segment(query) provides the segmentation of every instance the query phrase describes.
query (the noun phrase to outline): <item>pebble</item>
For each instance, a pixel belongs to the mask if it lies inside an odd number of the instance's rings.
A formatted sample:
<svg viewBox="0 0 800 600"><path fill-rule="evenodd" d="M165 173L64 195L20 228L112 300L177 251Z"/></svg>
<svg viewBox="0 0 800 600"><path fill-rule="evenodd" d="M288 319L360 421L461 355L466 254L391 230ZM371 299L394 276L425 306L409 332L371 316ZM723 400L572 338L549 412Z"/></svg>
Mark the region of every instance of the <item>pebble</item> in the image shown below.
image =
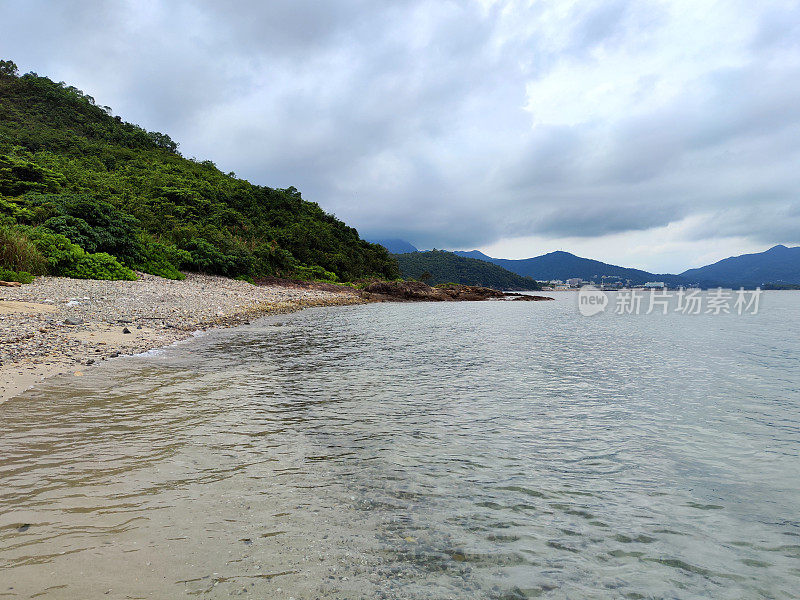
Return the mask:
<svg viewBox="0 0 800 600"><path fill-rule="evenodd" d="M254 286L246 282L215 276L189 274L182 282L140 273L137 281L116 281L82 280L52 277L37 277L33 283L16 288L0 288L0 300L46 303L52 310L35 313L13 313L0 315L0 364L4 369L63 361L88 365L94 363L86 356L93 354L102 359L143 352L189 337L194 331L243 324L259 316L291 312L304 307L363 303L358 294L348 288L337 291L276 285ZM100 330L107 331L114 323L127 324L136 323L135 336L127 325L121 330L126 334L124 341L103 341L92 333Z"/></svg>

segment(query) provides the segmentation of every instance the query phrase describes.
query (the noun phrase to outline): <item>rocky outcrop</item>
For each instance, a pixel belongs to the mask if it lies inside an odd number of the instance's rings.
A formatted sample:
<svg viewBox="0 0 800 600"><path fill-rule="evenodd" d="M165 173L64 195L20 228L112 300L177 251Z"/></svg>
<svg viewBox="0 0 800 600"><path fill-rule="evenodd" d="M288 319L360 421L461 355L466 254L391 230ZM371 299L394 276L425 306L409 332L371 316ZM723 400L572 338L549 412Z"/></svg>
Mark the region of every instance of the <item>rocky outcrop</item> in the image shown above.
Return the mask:
<svg viewBox="0 0 800 600"><path fill-rule="evenodd" d="M376 281L367 284L362 291L362 297L367 300L374 301L472 301L495 300L552 300L552 298L541 296L529 296L524 294L503 292L495 289L478 286L456 285L451 285L432 287L418 281Z"/></svg>
<svg viewBox="0 0 800 600"><path fill-rule="evenodd" d="M376 281L366 285L362 290L362 294L366 299L373 300L416 301L445 301L451 299L443 290L437 288L433 288L424 283L416 281Z"/></svg>

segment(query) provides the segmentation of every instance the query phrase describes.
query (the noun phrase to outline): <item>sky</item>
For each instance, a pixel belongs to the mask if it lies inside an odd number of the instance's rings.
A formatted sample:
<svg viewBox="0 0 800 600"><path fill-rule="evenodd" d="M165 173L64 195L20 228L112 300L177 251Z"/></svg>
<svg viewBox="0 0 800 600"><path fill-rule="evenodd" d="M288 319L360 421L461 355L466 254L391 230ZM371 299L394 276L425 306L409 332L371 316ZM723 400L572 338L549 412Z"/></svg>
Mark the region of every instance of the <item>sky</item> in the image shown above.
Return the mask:
<svg viewBox="0 0 800 600"><path fill-rule="evenodd" d="M800 243L800 1L622 0L581 1L253 0L0 0L0 58L15 60L22 72L33 71L78 87L128 121L171 135L185 156L212 160L224 171L273 188L293 186L369 238L403 238L420 248L479 249L495 257L524 258L556 250L656 272L678 272L732 255Z"/></svg>

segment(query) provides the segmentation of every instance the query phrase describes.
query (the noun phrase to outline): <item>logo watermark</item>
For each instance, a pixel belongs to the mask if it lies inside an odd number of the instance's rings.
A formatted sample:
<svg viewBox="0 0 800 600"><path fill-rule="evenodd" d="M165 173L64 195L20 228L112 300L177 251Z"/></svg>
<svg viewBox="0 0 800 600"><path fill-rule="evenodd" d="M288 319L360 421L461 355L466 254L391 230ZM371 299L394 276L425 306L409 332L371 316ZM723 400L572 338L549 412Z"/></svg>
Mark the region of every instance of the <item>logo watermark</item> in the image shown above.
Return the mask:
<svg viewBox="0 0 800 600"><path fill-rule="evenodd" d="M760 298L763 292L759 287L753 290L731 290L720 288L709 290L705 293L699 288L680 288L676 290L652 289L648 291L637 289L624 289L614 292L613 314L622 315L629 314L633 315L658 313L663 314L675 313L693 315L707 314L712 315L730 314L743 315L757 315L760 307ZM593 286L584 286L578 292L578 309L582 316L593 316L605 311L612 302L609 294Z"/></svg>
<svg viewBox="0 0 800 600"><path fill-rule="evenodd" d="M584 316L592 316L604 311L609 303L609 299L608 295L599 289L593 286L584 286L579 290L578 297L578 304L580 313Z"/></svg>

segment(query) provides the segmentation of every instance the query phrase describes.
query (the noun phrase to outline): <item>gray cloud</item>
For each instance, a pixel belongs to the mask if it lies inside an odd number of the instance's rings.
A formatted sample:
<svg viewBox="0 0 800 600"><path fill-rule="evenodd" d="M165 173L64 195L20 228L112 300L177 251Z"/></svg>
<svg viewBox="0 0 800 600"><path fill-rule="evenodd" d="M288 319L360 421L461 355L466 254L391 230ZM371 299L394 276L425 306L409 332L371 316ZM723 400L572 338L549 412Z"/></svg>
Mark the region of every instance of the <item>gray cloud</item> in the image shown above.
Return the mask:
<svg viewBox="0 0 800 600"><path fill-rule="evenodd" d="M685 236L744 237L766 243L799 242L800 68L797 51L800 14L795 2L767 7L699 2L582 1L566 8L564 3L391 1L385 0L230 2L161 0L124 2L11 0L4 3L0 34L0 54L29 69L76 85L129 120L170 134L188 155L211 160L261 185L293 186L367 235L401 237L425 247L475 247L514 237L588 237L642 231L696 217Z"/></svg>

